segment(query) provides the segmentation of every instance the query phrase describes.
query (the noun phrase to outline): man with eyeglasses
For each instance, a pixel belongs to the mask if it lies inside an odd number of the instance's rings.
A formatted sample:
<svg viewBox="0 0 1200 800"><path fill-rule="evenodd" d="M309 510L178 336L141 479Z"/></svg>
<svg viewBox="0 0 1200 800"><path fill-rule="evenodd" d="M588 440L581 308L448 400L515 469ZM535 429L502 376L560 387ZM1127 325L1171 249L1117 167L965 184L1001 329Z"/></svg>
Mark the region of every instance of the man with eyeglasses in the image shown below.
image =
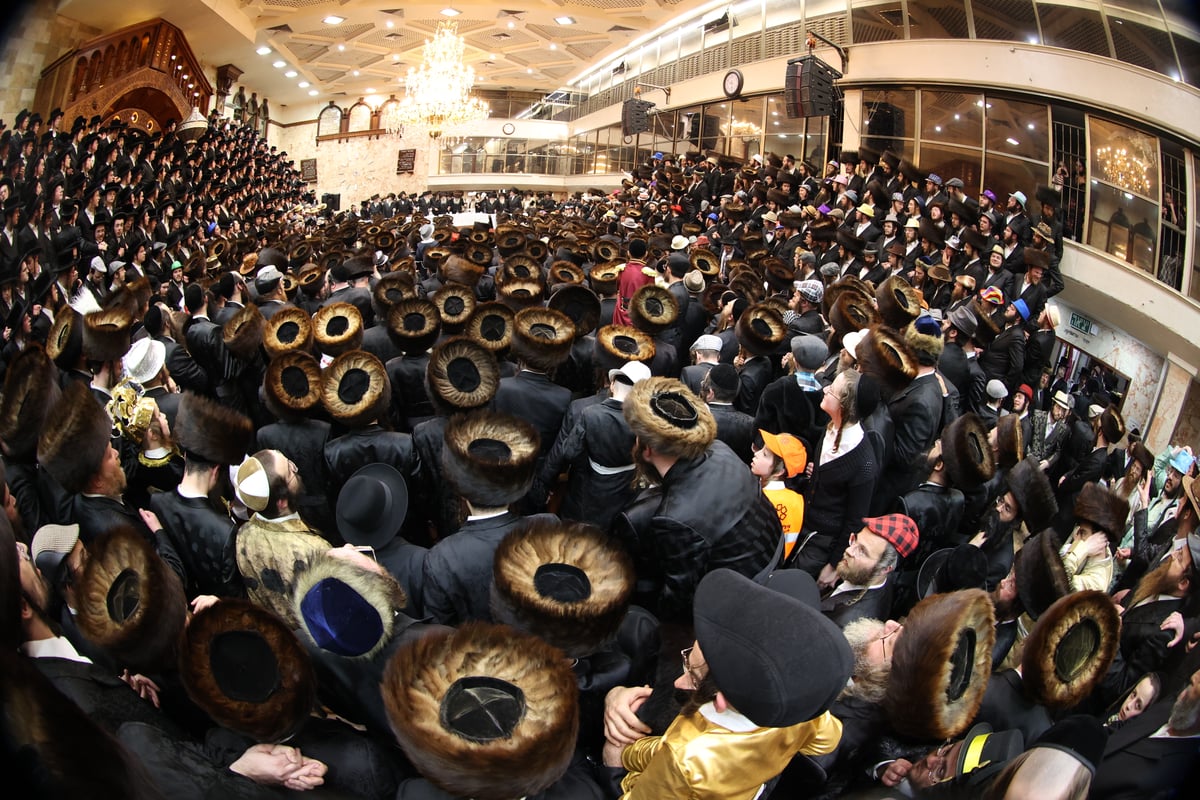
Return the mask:
<svg viewBox="0 0 1200 800"><path fill-rule="evenodd" d="M851 676L854 657L842 633L802 598L757 583L728 569L709 572L696 591L694 612L695 642L682 651L682 672L674 687L693 693L692 699L661 737L648 736L626 744L609 739L604 748L604 764L628 770L621 782L622 800L638 800L680 797L749 800L770 794L771 782L797 754L816 757L836 750L843 726L828 710Z"/></svg>
<svg viewBox="0 0 1200 800"><path fill-rule="evenodd" d="M862 530L850 535L849 544L836 567L837 580L821 602L821 611L842 629L859 618L886 618L892 604L894 589L890 577L903 557L910 555L917 548L919 532L913 519L903 514L890 514L882 517L864 518Z"/></svg>

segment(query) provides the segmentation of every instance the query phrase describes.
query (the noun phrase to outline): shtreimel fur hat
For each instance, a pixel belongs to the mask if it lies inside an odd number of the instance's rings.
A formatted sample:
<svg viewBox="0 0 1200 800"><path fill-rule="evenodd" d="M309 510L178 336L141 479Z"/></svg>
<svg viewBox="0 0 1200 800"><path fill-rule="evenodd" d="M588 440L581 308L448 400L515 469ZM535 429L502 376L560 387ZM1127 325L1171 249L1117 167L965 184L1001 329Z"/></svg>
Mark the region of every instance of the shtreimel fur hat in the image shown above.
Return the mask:
<svg viewBox="0 0 1200 800"><path fill-rule="evenodd" d="M1022 682L1034 701L1051 709L1058 710L1071 708L1090 695L1096 686L1107 674L1116 654L1120 637L1120 619L1113 601L1102 591L1083 591L1070 594L1056 601L1038 620L1025 643L1022 661Z"/></svg>
<svg viewBox="0 0 1200 800"><path fill-rule="evenodd" d="M1046 474L1041 470L1037 460L1033 458L1026 458L1015 465L1006 476L1008 488L1013 494L1020 508L1020 515L1028 530L1035 531L1042 530L1050 525L1058 512L1058 506L1052 486Z"/></svg>
<svg viewBox="0 0 1200 800"><path fill-rule="evenodd" d="M537 638L497 624L467 623L457 630L428 635L399 649L387 666L381 688L385 708L400 747L428 780L453 796L495 800L538 794L561 778L571 761L579 726L578 689L574 673L562 652Z"/></svg>
<svg viewBox="0 0 1200 800"><path fill-rule="evenodd" d="M320 365L313 356L304 351L291 351L275 356L268 365L264 378L264 400L269 411L279 419L294 419L303 417L321 402L322 392L322 380Z"/></svg>
<svg viewBox="0 0 1200 800"><path fill-rule="evenodd" d="M760 303L748 307L739 318L736 324L735 332L738 343L748 352L755 356L769 355L779 349L782 345L787 333L787 328L780 313L767 304Z"/></svg>
<svg viewBox="0 0 1200 800"><path fill-rule="evenodd" d="M716 437L716 423L707 405L678 380L665 377L653 377L636 383L623 405L623 414L632 431L638 438L642 446L647 446L664 455L689 460L701 457Z"/></svg>
<svg viewBox="0 0 1200 800"><path fill-rule="evenodd" d="M514 319L513 351L519 360L535 370L548 371L563 363L569 357L575 333L575 323L562 312L545 308L531 307L518 312Z"/></svg>
<svg viewBox="0 0 1200 800"><path fill-rule="evenodd" d="M536 635L575 658L591 655L615 636L628 608L634 581L633 565L625 551L610 537L594 526L575 522L540 522L525 523L507 534L495 553L491 602L493 620Z"/></svg>
<svg viewBox="0 0 1200 800"><path fill-rule="evenodd" d="M81 381L73 381L50 412L38 443L38 462L63 489L70 494L82 492L89 480L99 468L110 444L111 421L91 392L89 386Z"/></svg>
<svg viewBox="0 0 1200 800"><path fill-rule="evenodd" d="M1074 508L1074 515L1077 521L1085 521L1091 523L1097 531L1102 530L1114 545L1124 536L1129 509L1129 504L1126 499L1094 482L1085 483L1076 501Z"/></svg>
<svg viewBox="0 0 1200 800"><path fill-rule="evenodd" d="M225 324L222 329L222 337L226 348L235 355L245 360L251 360L258 353L258 349L263 340L265 320L258 307L250 303L236 312Z"/></svg>
<svg viewBox="0 0 1200 800"><path fill-rule="evenodd" d="M241 464L253 441L254 429L252 421L244 415L205 397L186 391L181 400L174 433L177 442L185 452L212 464Z"/></svg>
<svg viewBox="0 0 1200 800"><path fill-rule="evenodd" d="M510 415L482 410L449 419L444 433L443 466L446 476L461 496L479 508L498 508L506 506L525 495L531 486L541 443L539 434L529 423Z"/></svg>
<svg viewBox="0 0 1200 800"><path fill-rule="evenodd" d="M965 491L975 489L992 478L995 473L995 455L988 441L988 433L981 419L974 412L968 412L947 425L941 436L942 456L948 476L955 487Z"/></svg>
<svg viewBox="0 0 1200 800"><path fill-rule="evenodd" d="M40 345L31 343L15 357L5 374L3 395L0 399L0 439L3 443L6 459L13 461L33 461L36 457L38 438L50 411L61 397L57 368Z"/></svg>
<svg viewBox="0 0 1200 800"><path fill-rule="evenodd" d="M304 310L297 307L285 306L279 310L266 322L262 336L263 344L269 356L274 357L284 352L297 351L310 352L314 335L312 320Z"/></svg>
<svg viewBox="0 0 1200 800"><path fill-rule="evenodd" d="M353 350L336 357L322 373L322 400L326 409L334 419L349 427L356 428L365 426L379 419L387 411L391 398L391 384L383 364L375 355L359 350Z"/></svg>

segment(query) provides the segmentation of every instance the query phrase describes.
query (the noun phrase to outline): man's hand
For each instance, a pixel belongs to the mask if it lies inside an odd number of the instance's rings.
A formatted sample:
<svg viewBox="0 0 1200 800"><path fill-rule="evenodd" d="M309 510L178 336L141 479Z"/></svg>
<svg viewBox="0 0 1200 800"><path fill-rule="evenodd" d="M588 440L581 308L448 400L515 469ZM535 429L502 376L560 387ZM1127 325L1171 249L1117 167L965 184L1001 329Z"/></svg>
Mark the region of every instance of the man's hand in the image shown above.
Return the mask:
<svg viewBox="0 0 1200 800"><path fill-rule="evenodd" d="M198 595L191 603L191 611L193 615L197 614L206 609L216 604L221 599L217 596L211 595Z"/></svg>
<svg viewBox="0 0 1200 800"><path fill-rule="evenodd" d="M1096 532L1087 537L1084 541L1083 553L1088 558L1103 558L1107 552L1108 544L1106 533L1101 532Z"/></svg>
<svg viewBox="0 0 1200 800"><path fill-rule="evenodd" d="M608 742L621 748L649 735L651 729L636 716L636 712L651 694L652 690L649 686L627 687L618 686L610 690L605 697L604 724L605 737ZM620 765L618 749L618 766Z"/></svg>
<svg viewBox="0 0 1200 800"><path fill-rule="evenodd" d="M1173 647L1182 640L1184 632L1184 621L1182 616L1179 611L1174 611L1165 619L1160 626L1160 630L1174 632L1174 635L1168 644L1168 648Z"/></svg>
<svg viewBox="0 0 1200 800"><path fill-rule="evenodd" d="M832 588L837 583L838 579L836 569L833 565L827 564L822 568L817 580L819 590L824 591Z"/></svg>
<svg viewBox="0 0 1200 800"><path fill-rule="evenodd" d="M163 530L163 526L161 522L154 512L146 509L139 509L139 514L141 518L151 532L156 533Z"/></svg>
<svg viewBox="0 0 1200 800"><path fill-rule="evenodd" d="M605 767L622 767L623 764L621 756L625 746L616 744L606 740L602 750L602 760Z"/></svg>
<svg viewBox="0 0 1200 800"><path fill-rule="evenodd" d="M904 780L913 766L911 762L905 759L898 759L887 766L880 779L885 786L894 787Z"/></svg>
<svg viewBox="0 0 1200 800"><path fill-rule="evenodd" d="M141 674L130 674L128 670L125 670L121 677L142 699L147 700L153 704L155 708L160 708L160 703L158 694L161 690L152 680Z"/></svg>
<svg viewBox="0 0 1200 800"><path fill-rule="evenodd" d="M296 748L281 745L259 744L247 749L237 761L230 765L230 770L262 785L281 786L300 791L311 789L322 784L326 766L321 762L304 757Z"/></svg>

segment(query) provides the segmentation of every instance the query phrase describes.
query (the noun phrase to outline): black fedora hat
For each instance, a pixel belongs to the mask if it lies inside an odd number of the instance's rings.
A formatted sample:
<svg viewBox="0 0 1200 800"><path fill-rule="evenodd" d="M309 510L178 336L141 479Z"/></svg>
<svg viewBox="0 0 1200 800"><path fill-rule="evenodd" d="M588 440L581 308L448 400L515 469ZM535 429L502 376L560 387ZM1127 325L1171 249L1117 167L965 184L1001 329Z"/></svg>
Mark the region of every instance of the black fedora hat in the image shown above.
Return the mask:
<svg viewBox="0 0 1200 800"><path fill-rule="evenodd" d="M344 485L339 493L336 508L336 520L339 534L349 543L358 546L367 546L378 549L389 543L401 529L407 512L409 497L408 488L402 474L389 464L378 463L365 466L356 471Z"/></svg>

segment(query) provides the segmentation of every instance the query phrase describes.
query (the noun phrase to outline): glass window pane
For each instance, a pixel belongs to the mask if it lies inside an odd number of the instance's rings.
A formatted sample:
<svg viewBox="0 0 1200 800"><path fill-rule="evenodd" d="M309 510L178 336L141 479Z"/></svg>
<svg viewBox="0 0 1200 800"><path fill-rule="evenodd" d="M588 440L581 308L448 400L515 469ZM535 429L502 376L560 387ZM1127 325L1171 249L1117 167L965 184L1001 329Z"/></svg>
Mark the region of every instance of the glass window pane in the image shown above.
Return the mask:
<svg viewBox="0 0 1200 800"><path fill-rule="evenodd" d="M1200 86L1200 43L1177 30L1173 30L1173 39L1179 58L1182 70L1182 75L1181 79L1194 86Z"/></svg>
<svg viewBox="0 0 1200 800"><path fill-rule="evenodd" d="M1046 184L1048 177L1048 169L1046 165L1006 157L989 151L985 158L984 187L993 191L1002 205L1006 201L1008 194L1020 190L1028 197L1032 197L1037 185Z"/></svg>
<svg viewBox="0 0 1200 800"><path fill-rule="evenodd" d="M1149 69L1163 74L1176 75L1178 71L1169 37L1164 30L1128 20L1124 20L1109 16L1110 29L1117 58L1122 61Z"/></svg>
<svg viewBox="0 0 1200 800"><path fill-rule="evenodd" d="M968 38L969 33L964 0L908 0L910 39L927 38Z"/></svg>
<svg viewBox="0 0 1200 800"><path fill-rule="evenodd" d="M364 103L360 102L350 108L348 131L352 132L365 131L370 128L371 108Z"/></svg>
<svg viewBox="0 0 1200 800"><path fill-rule="evenodd" d="M815 172L819 175L823 175L825 170L824 164L834 155L827 153L828 129L828 118L824 117L807 119L807 129L804 135L804 143L802 149L798 144L795 150L803 150L805 159L816 168Z"/></svg>
<svg viewBox="0 0 1200 800"><path fill-rule="evenodd" d="M1003 99L988 96L985 102L987 122L987 148L1008 155L1035 159L1039 161L1047 161L1049 157L1049 142L1048 109L1045 105Z"/></svg>
<svg viewBox="0 0 1200 800"><path fill-rule="evenodd" d="M1093 182L1091 189L1091 214L1088 244L1111 254L1151 274L1155 274L1156 222L1159 208L1156 204L1102 183Z"/></svg>
<svg viewBox="0 0 1200 800"><path fill-rule="evenodd" d="M1200 246L1196 246L1200 241L1200 216L1197 217L1197 225L1193 231L1193 251L1189 292L1190 296L1194 299L1200 300ZM1193 175L1200 175L1200 156L1194 156L1193 161ZM1194 201L1200 205L1200 180L1194 187Z"/></svg>
<svg viewBox="0 0 1200 800"><path fill-rule="evenodd" d="M678 121L680 133L679 139L686 143L686 150L701 152L712 149L716 149L720 132L721 120L714 113L705 113L705 109L698 106L678 111Z"/></svg>
<svg viewBox="0 0 1200 800"><path fill-rule="evenodd" d="M731 102L731 119L726 124L724 132L729 144L728 155L745 162L754 154L761 154L763 127L763 118L764 98L759 97Z"/></svg>
<svg viewBox="0 0 1200 800"><path fill-rule="evenodd" d="M912 139L915 132L916 115L915 111L916 95L915 90L864 90L863 140L868 146L880 150L891 149L903 157L910 157L913 151Z"/></svg>
<svg viewBox="0 0 1200 800"><path fill-rule="evenodd" d="M1038 2L1037 9L1041 21L1043 44L1106 56L1110 56L1108 42L1098 9L1061 6Z"/></svg>
<svg viewBox="0 0 1200 800"><path fill-rule="evenodd" d="M853 40L855 44L903 39L904 35L901 3L897 0L872 6L856 5L852 10Z"/></svg>
<svg viewBox="0 0 1200 800"><path fill-rule="evenodd" d="M1093 178L1112 184L1126 191L1150 198L1159 197L1158 146L1156 138L1118 124L1094 118L1089 118L1089 139L1091 150L1090 172Z"/></svg>
<svg viewBox="0 0 1200 800"><path fill-rule="evenodd" d="M972 0L971 4L974 17L976 39L984 39L1037 43L1037 23L1032 0Z"/></svg>
<svg viewBox="0 0 1200 800"><path fill-rule="evenodd" d="M964 184L964 192L971 196L977 196L981 190L980 182L982 170L982 155L978 148L972 149L923 143L921 147L920 167L928 172L936 173L944 182L954 177L960 178Z"/></svg>
<svg viewBox="0 0 1200 800"><path fill-rule="evenodd" d="M721 153L729 153L729 145L728 129L731 114L730 103L715 103L706 105L704 109L706 116L711 116L716 122L718 134L715 149ZM714 124L706 120L706 125Z"/></svg>
<svg viewBox="0 0 1200 800"><path fill-rule="evenodd" d="M318 118L318 136L323 136L336 134L340 132L340 125L342 114L341 109L332 104L322 110Z"/></svg>
<svg viewBox="0 0 1200 800"><path fill-rule="evenodd" d="M978 148L982 146L983 95L965 93L924 88L921 92L921 141L937 141Z"/></svg>

